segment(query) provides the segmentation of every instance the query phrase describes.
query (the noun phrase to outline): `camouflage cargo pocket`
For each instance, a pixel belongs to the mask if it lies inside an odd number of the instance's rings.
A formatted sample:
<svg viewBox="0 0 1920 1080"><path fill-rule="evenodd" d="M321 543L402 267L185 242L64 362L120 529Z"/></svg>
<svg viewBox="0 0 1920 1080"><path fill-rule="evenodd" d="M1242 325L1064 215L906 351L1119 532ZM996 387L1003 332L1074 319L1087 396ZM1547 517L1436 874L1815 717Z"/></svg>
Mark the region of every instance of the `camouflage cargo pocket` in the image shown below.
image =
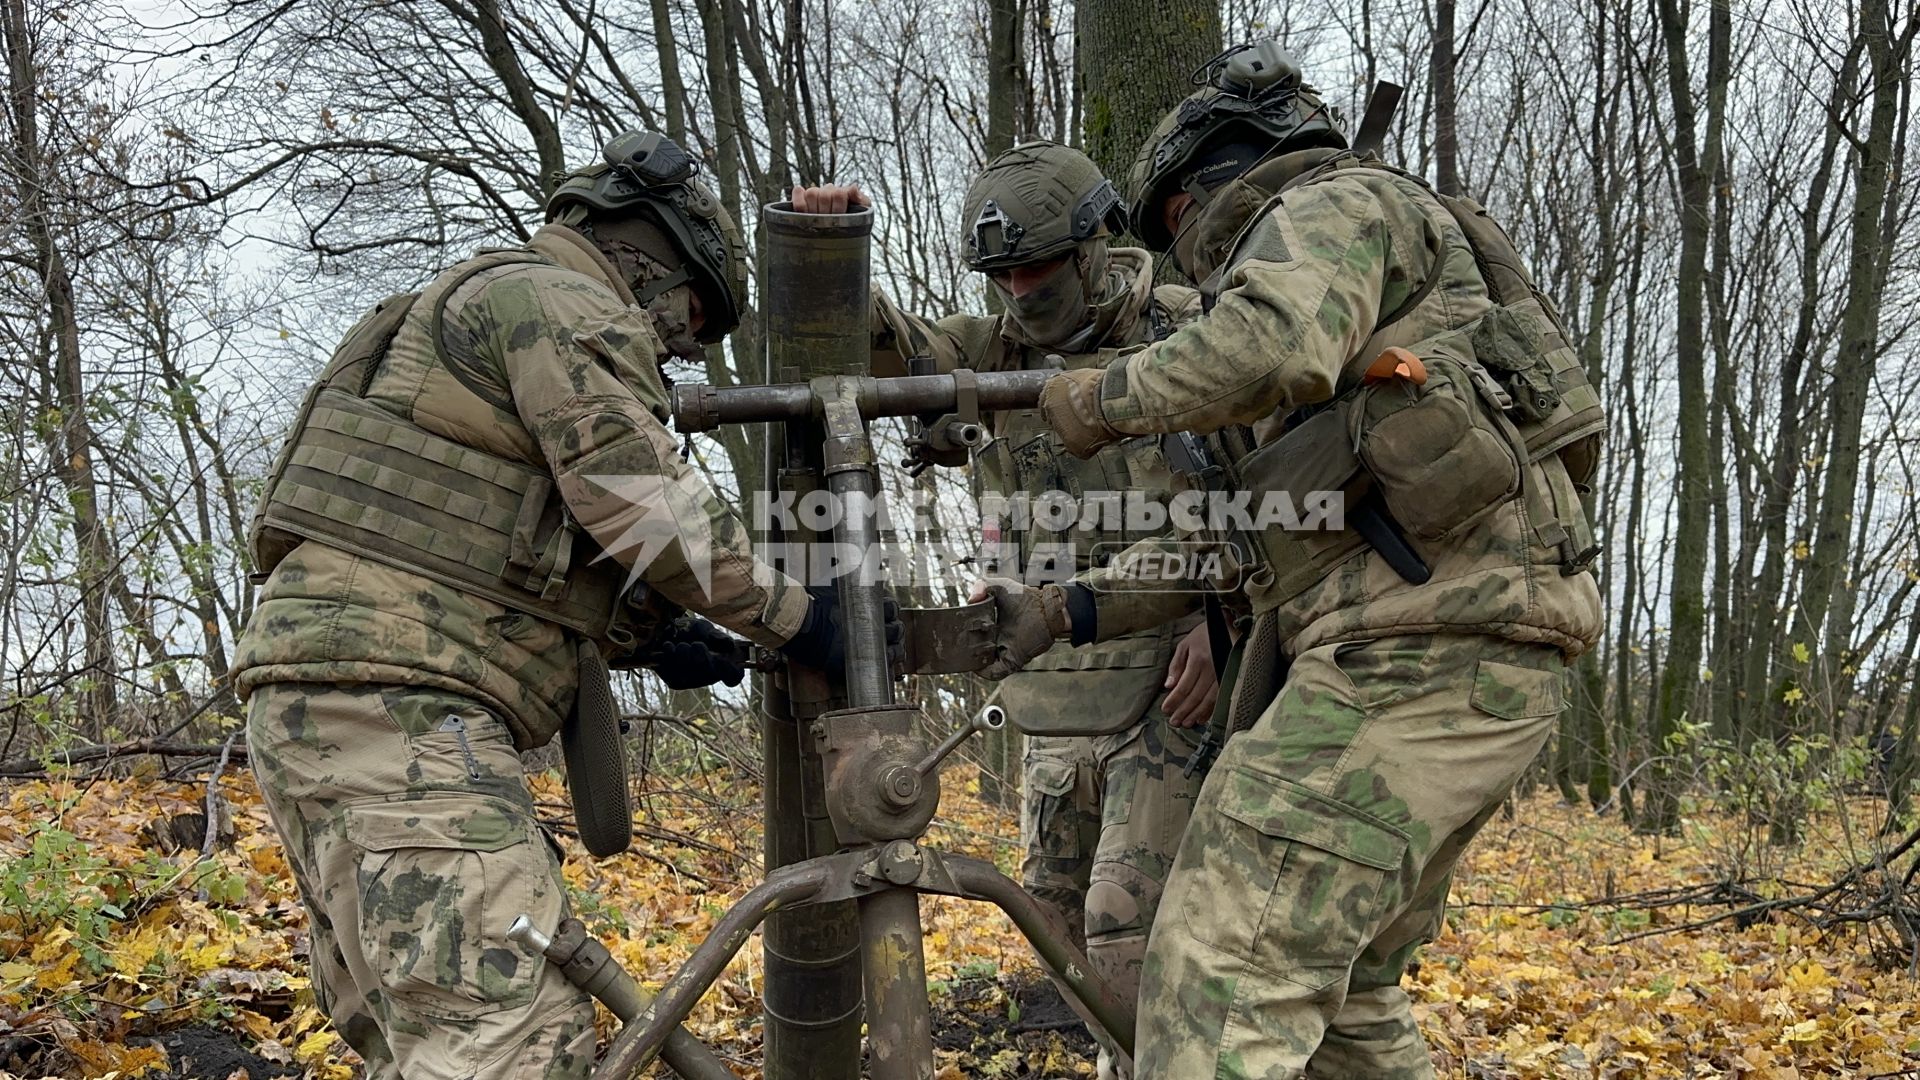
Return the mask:
<svg viewBox="0 0 1920 1080"><path fill-rule="evenodd" d="M1469 698L1471 706L1490 716L1509 721L1533 720L1556 717L1563 711L1565 682L1562 670L1540 669L1481 659L1476 664L1474 683Z"/></svg>
<svg viewBox="0 0 1920 1080"><path fill-rule="evenodd" d="M1273 974L1312 990L1322 989L1343 978L1390 908L1409 840L1385 823L1292 782L1241 766L1212 782L1221 785L1217 816L1190 826L1185 845L1209 845L1185 889L1183 913L1195 937Z"/></svg>
<svg viewBox="0 0 1920 1080"><path fill-rule="evenodd" d="M359 868L359 942L391 1004L407 1012L442 1020L470 1020L532 999L539 964L505 941L505 928L523 911L539 917L554 906L551 858L543 845L533 843L533 826L525 810L502 798L476 794L430 792L349 804L344 811L346 835L362 852Z"/></svg>
<svg viewBox="0 0 1920 1080"><path fill-rule="evenodd" d="M1025 766L1025 778L1030 790L1024 800L1023 841L1027 851L1050 858L1075 859L1085 855L1080 840L1080 812L1075 799L1079 768L1071 761L1048 758L1031 758Z"/></svg>

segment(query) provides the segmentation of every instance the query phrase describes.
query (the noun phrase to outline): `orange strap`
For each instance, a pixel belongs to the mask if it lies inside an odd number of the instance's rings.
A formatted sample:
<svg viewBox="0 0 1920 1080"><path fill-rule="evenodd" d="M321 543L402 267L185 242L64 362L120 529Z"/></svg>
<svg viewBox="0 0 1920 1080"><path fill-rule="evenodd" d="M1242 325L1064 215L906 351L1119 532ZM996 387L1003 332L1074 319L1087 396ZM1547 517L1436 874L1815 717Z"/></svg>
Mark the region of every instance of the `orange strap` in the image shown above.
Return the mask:
<svg viewBox="0 0 1920 1080"><path fill-rule="evenodd" d="M1405 348L1396 346L1385 349L1368 367L1363 374L1363 384L1370 384L1390 381L1396 378L1403 378L1418 386L1423 386L1427 379L1427 372L1421 360Z"/></svg>

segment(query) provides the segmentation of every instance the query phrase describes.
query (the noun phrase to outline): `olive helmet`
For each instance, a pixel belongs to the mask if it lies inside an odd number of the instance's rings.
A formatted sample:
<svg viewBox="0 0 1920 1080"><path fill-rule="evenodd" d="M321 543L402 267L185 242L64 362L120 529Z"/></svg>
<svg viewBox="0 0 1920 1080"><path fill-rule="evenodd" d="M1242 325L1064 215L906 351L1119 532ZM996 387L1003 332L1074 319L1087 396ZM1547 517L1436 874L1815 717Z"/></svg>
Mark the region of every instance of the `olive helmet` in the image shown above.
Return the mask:
<svg viewBox="0 0 1920 1080"><path fill-rule="evenodd" d="M1348 145L1340 115L1302 80L1300 67L1292 53L1276 41L1234 45L1195 71L1192 81L1200 88L1162 119L1139 150L1129 174L1132 231L1155 250L1165 250L1173 243L1160 213L1165 200L1183 189L1205 202L1207 192L1278 152L1320 147L1345 149Z"/></svg>
<svg viewBox="0 0 1920 1080"><path fill-rule="evenodd" d="M1011 148L991 158L971 183L963 202L965 260L972 271L987 272L1053 259L1073 251L1079 244L1100 234L1103 226L1113 233L1125 229L1125 205L1111 182L1087 156L1076 149L1049 141L1034 141Z"/></svg>
<svg viewBox="0 0 1920 1080"><path fill-rule="evenodd" d="M697 341L716 343L737 325L747 300L745 244L738 227L709 188L697 179L698 162L675 142L657 133L634 130L615 135L603 148L603 162L566 174L546 203L546 221L557 221L574 208L609 215L639 214L656 223L667 236L683 264L678 272L653 284L655 294L687 281L699 299L704 320Z"/></svg>

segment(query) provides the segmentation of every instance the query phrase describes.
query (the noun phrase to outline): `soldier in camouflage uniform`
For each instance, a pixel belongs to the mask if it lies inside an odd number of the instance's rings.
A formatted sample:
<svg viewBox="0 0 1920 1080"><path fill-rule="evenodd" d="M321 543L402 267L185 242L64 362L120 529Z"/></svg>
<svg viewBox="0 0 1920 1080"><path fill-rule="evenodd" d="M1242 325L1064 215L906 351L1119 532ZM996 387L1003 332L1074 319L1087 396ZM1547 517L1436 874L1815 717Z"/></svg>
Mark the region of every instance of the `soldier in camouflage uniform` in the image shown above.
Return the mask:
<svg viewBox="0 0 1920 1080"><path fill-rule="evenodd" d="M1196 727L1211 712L1217 681L1191 593L1146 597L1154 613L1142 628L1098 646L1061 644L1000 684L997 699L1026 736L1023 768L1022 877L1026 888L1058 911L1101 974L1129 998L1136 992L1149 928L1199 781L1183 772ZM952 315L933 321L906 313L877 289L873 292L873 370L880 375L906 375L909 357L931 362L927 370L1007 371L1050 366L1095 370L1115 349L1161 338L1198 314L1198 295L1189 287L1153 285L1153 258L1139 248L1109 248L1109 231L1123 222L1119 196L1090 159L1076 149L1034 141L998 155L976 177L963 201L968 267L985 275L1006 312L997 316ZM1172 482L1152 438L1119 442L1083 462L1067 455L1035 409L995 415L994 440L977 458L983 488L1007 497L1137 491L1164 498ZM1062 580L1138 539L1124 530L1048 532L1008 525L1001 540L1031 581ZM847 188L796 189L795 208L817 212L844 210ZM1102 1076L1124 1075L1124 1067L1102 1053Z"/></svg>
<svg viewBox="0 0 1920 1080"><path fill-rule="evenodd" d="M605 163L567 177L547 206L548 223L522 248L485 253L440 275L417 297L395 297L354 328L305 404L272 475L251 540L266 581L234 664L237 691L248 700L251 758L309 911L315 994L374 1078L583 1077L593 1063L593 1003L554 967L504 940L510 921L523 912L549 933L567 913L557 848L540 830L517 752L548 743L573 707L581 677L630 636L610 641L621 594L669 600L813 666L831 666L838 641L829 604L753 558L743 524L676 455L659 364L670 356L694 356L736 324L743 283L738 235L682 150L655 134L626 133L607 146ZM740 681L741 667L712 651L713 627L697 623L650 655L673 655L675 686ZM635 545L663 508L699 523L656 551Z"/></svg>
<svg viewBox="0 0 1920 1080"><path fill-rule="evenodd" d="M1227 52L1208 69L1211 82L1161 123L1134 167L1134 231L1173 253L1211 299L1209 313L1172 336L1090 372L1069 371L1049 382L1041 408L1068 448L1079 455L1152 431L1217 433L1255 427L1261 446L1233 459L1239 483L1256 495L1330 493L1344 498L1344 518L1315 530L1253 529L1238 583L1254 613L1230 712L1256 697L1201 791L1153 930L1143 982L1136 1060L1142 1076L1410 1080L1434 1075L1400 980L1412 952L1439 930L1453 865L1545 741L1561 705L1565 665L1600 635L1600 598L1587 566L1595 552L1575 484L1586 481L1602 422L1598 406L1548 302L1536 292L1503 233L1470 201L1441 198L1417 178L1345 149L1344 135L1284 49L1268 44ZM1004 663L1016 663L1070 635L1094 612L1100 634L1123 631L1124 576L1097 570L1064 587L998 590ZM1262 641L1292 668L1270 680L1247 676ZM1364 518L1386 527L1377 544L1357 528Z"/></svg>

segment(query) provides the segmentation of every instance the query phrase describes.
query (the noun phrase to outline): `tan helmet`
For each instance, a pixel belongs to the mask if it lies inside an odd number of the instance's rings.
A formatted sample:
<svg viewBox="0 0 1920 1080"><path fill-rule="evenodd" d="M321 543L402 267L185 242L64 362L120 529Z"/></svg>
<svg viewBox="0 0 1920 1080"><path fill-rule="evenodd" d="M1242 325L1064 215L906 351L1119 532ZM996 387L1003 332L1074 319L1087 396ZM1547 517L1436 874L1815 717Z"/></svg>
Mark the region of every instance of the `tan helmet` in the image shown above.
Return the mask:
<svg viewBox="0 0 1920 1080"><path fill-rule="evenodd" d="M1173 243L1162 216L1162 203L1178 191L1191 191L1203 204L1209 191L1278 153L1315 147L1345 149L1348 145L1341 116L1302 81L1298 60L1276 41L1237 45L1215 57L1194 73L1193 82L1201 87L1162 119L1139 150L1129 174L1132 231L1155 250L1166 250Z"/></svg>
<svg viewBox="0 0 1920 1080"><path fill-rule="evenodd" d="M1071 147L1048 141L1036 141L1014 147L990 159L970 185L963 202L963 250L968 267L985 273L1013 266L1050 260L1073 251L1077 245L1107 230L1119 233L1125 226L1125 207L1114 186L1085 154Z"/></svg>
<svg viewBox="0 0 1920 1080"><path fill-rule="evenodd" d="M745 244L738 228L710 189L695 178L699 166L693 157L669 139L655 132L630 131L614 136L603 149L604 161L566 175L546 204L546 220L555 222L573 208L609 215L641 215L657 224L670 240L682 263L681 273L654 284L659 291L687 281L699 297L704 322L696 338L703 343L718 342L737 325L747 300Z"/></svg>

